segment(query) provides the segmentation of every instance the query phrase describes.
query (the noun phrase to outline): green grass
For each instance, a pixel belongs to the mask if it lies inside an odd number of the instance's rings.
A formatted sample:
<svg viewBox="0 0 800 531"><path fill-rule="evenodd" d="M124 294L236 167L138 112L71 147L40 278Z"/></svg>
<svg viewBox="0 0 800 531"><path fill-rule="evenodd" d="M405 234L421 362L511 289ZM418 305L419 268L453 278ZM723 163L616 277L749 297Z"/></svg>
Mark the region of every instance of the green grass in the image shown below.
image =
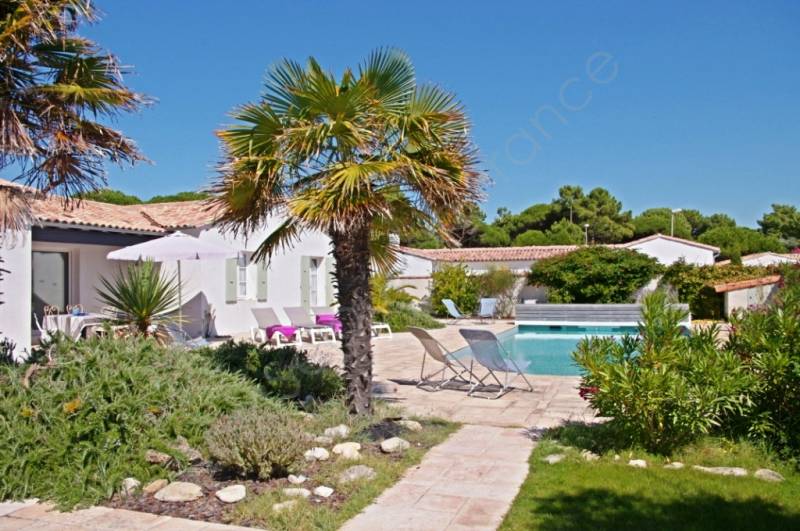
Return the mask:
<svg viewBox="0 0 800 531"><path fill-rule="evenodd" d="M706 439L674 454L670 460L684 462L686 469L670 470L662 468L669 459L639 451L606 451L598 461L588 462L581 457L578 448L559 446L558 441L546 440L541 442L530 458L530 472L502 526L502 530L626 530L767 530L800 529L800 474L748 443L737 443L716 439ZM787 480L781 483L771 483L751 477L731 477L717 476L690 469L694 464L708 466L740 466L752 472L759 468L768 468L780 472ZM553 465L542 462L542 458L553 453L566 453L567 459ZM646 459L648 469L637 469L627 465L628 459ZM561 440L582 440L573 433L565 433Z"/></svg>
<svg viewBox="0 0 800 531"><path fill-rule="evenodd" d="M436 420L419 420L425 428L420 432L405 431L401 436L413 445L400 456L389 456L382 454L365 431L370 424L388 416L396 415L396 411L380 405L372 418L349 418L345 410L334 403L324 405L309 425L309 431L318 435L326 428L342 423L350 425L352 434L346 440L362 442L362 459L358 461L339 460L332 455L331 460L321 463L319 469L307 475L310 479L300 486L310 489L320 485L330 486L337 492L327 502L319 503L296 498L297 504L293 509L277 513L272 511L273 504L290 499L284 496L281 491L282 487L293 486L283 482L273 490L243 502L236 507L231 515L234 523L253 525L273 530L333 530L338 528L368 505L384 490L394 484L407 469L420 461L427 450L441 442L458 427L455 423ZM373 468L377 474L376 479L341 485L337 484L337 477L344 470L357 464L363 464Z"/></svg>

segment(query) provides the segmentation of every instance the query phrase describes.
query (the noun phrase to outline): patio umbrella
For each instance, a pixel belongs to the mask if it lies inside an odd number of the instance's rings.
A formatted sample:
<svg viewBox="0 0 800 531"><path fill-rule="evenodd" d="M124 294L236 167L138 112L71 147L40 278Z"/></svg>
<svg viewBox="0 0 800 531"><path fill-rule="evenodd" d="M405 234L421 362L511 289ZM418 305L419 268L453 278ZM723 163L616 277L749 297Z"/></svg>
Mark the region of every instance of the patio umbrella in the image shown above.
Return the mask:
<svg viewBox="0 0 800 531"><path fill-rule="evenodd" d="M179 316L182 324L182 293L181 260L205 260L234 258L238 257L238 252L225 246L204 241L190 235L177 231L166 236L119 249L108 253L107 258L113 260L122 260L135 261L148 259L156 262L177 261L179 289Z"/></svg>

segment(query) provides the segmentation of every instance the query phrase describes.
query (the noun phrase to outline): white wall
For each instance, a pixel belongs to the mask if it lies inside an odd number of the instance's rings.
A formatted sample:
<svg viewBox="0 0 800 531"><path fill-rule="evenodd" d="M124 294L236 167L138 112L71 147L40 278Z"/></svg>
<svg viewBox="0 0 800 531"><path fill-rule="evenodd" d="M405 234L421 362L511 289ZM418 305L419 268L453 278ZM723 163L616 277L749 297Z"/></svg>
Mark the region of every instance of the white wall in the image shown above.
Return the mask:
<svg viewBox="0 0 800 531"><path fill-rule="evenodd" d="M714 262L714 251L700 247L660 238L658 238L628 247L629 248L655 258L663 265L669 265L682 259L688 264L703 265L712 265Z"/></svg>
<svg viewBox="0 0 800 531"><path fill-rule="evenodd" d="M726 292L724 296L724 309L726 317L730 317L732 313L738 310L745 310L753 306L760 306L770 301L775 295L779 289L777 283L738 290Z"/></svg>
<svg viewBox="0 0 800 531"><path fill-rule="evenodd" d="M521 274L529 272L534 260L524 260L522 261L488 261L466 262L462 262L467 268L470 274L482 274L493 268L506 268L515 273ZM436 268L455 264L452 262L439 262Z"/></svg>
<svg viewBox="0 0 800 531"><path fill-rule="evenodd" d="M431 276L433 269L433 262L428 259L408 254L400 254L400 257L398 265L398 273L397 278L428 278Z"/></svg>
<svg viewBox="0 0 800 531"><path fill-rule="evenodd" d="M15 235L7 234L0 242L0 254L4 261L0 267L8 272L3 274L3 278L0 282L0 302L0 337L8 337L17 344L14 355L18 359L25 356L25 351L30 350L31 340L31 237L30 230Z"/></svg>
<svg viewBox="0 0 800 531"><path fill-rule="evenodd" d="M789 263L796 263L800 264L800 255L796 258L775 253L763 253L765 254L756 255L749 258L745 257L742 258L742 264L749 266L765 266Z"/></svg>
<svg viewBox="0 0 800 531"><path fill-rule="evenodd" d="M248 297L231 303L225 301L225 287L226 277L224 260L182 261L182 275L184 282L184 309L186 317L192 320L184 326L188 333L198 336L202 331L203 314L209 309L213 314L211 332L220 335L234 335L249 331L256 323L250 309L257 307L271 307L276 309L276 313L288 324L288 320L280 308L301 305L301 256L319 257L330 261L330 239L320 232L306 232L292 248L286 251L280 251L273 256L269 266L267 281L267 301L257 301L255 297L255 265L248 266L249 281L253 283L253 289L249 290ZM271 217L264 228L246 237L234 237L229 233L222 234L218 229L211 227L186 232L205 240L225 245L237 251L255 251L261 243L283 220ZM174 265L165 264L166 269L174 271ZM319 289L323 292L325 283L321 283Z"/></svg>

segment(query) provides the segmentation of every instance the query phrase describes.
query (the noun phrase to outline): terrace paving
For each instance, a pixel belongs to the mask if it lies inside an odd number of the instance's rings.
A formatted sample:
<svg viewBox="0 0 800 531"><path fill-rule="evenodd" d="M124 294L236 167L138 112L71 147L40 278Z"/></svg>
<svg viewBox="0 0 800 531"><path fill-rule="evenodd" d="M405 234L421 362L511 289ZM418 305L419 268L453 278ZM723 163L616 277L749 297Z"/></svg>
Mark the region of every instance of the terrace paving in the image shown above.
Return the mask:
<svg viewBox="0 0 800 531"><path fill-rule="evenodd" d="M449 389L433 392L417 389L412 382L418 379L423 350L417 340L407 333L398 333L391 339L374 340L374 379L381 398L402 407L409 415L441 417L466 424L444 442L427 453L420 464L406 472L399 482L382 493L376 501L342 527L347 531L392 529L445 530L450 531L496 529L502 521L528 472L527 459L535 443L529 435L531 429L553 427L567 420L593 421L594 413L577 394L578 377L529 376L534 389L532 393L516 390L496 400L467 397L464 390ZM11 529L87 531L118 529L236 531L253 528L229 526L104 507L94 507L67 513L56 512L51 505L32 502L0 503L0 531ZM453 351L466 345L457 330L463 327L485 328L498 333L511 327L511 323L498 322L490 324L466 323L430 332L447 348ZM334 343L310 346L310 357L335 365L342 366L342 352Z"/></svg>

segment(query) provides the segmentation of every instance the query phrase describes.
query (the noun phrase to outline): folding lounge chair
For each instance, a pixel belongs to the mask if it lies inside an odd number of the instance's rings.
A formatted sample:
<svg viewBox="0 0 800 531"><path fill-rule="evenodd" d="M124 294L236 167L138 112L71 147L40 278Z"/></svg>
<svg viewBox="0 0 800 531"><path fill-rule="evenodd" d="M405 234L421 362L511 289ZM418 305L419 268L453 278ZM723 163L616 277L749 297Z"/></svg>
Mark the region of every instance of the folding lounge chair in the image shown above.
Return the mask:
<svg viewBox="0 0 800 531"><path fill-rule="evenodd" d="M333 327L329 325L317 324L307 309L300 307L285 307L284 310L293 326L299 329L301 333L307 333L312 344L316 344L317 342L336 341L336 335Z"/></svg>
<svg viewBox="0 0 800 531"><path fill-rule="evenodd" d="M488 319L493 319L495 315L496 310L497 298L481 298L480 301L479 311L477 316L479 317L481 321Z"/></svg>
<svg viewBox="0 0 800 531"><path fill-rule="evenodd" d="M457 307L454 301L450 299L442 299L442 303L445 307L452 320L450 324L454 324L461 320L463 320L467 318Z"/></svg>
<svg viewBox="0 0 800 531"><path fill-rule="evenodd" d="M470 397L476 392L489 390L494 387L500 387L494 397L486 397L477 395L481 398L496 399L504 395L513 389L508 384L520 375L527 385L530 392L534 390L522 370L527 368L530 362L518 362L513 359L492 332L486 330L468 329L460 329L459 331L471 348L473 356L476 362L488 370L488 374L482 378L478 378L468 393ZM504 378L502 382L494 372L504 372ZM490 377L496 381L497 385L484 383ZM509 381L509 374L513 375Z"/></svg>
<svg viewBox="0 0 800 531"><path fill-rule="evenodd" d="M174 344L190 350L192 349L204 347L209 345L208 341L203 337L192 338L183 330L173 324L168 324L163 326L163 328L172 343Z"/></svg>
<svg viewBox="0 0 800 531"><path fill-rule="evenodd" d="M273 308L254 308L251 311L256 320L257 326L251 328L251 339L255 342L267 342L274 341L276 345L289 344L289 343L300 344L301 340L300 330L295 327L282 324L275 312Z"/></svg>
<svg viewBox="0 0 800 531"><path fill-rule="evenodd" d="M433 390L437 391L447 384L454 381L465 384L472 384L473 375L472 370L465 365L425 330L417 327L408 327L408 331L421 342L424 349L419 381L417 387L433 386ZM425 360L429 357L442 364L441 368L425 376ZM447 378L449 372L453 375Z"/></svg>
<svg viewBox="0 0 800 531"><path fill-rule="evenodd" d="M337 335L341 338L341 322L338 318L336 309L328 306L320 306L311 308L316 317L317 324L326 324L330 323ZM386 323L372 322L372 334L375 339L383 338L392 339L392 332L390 326Z"/></svg>

